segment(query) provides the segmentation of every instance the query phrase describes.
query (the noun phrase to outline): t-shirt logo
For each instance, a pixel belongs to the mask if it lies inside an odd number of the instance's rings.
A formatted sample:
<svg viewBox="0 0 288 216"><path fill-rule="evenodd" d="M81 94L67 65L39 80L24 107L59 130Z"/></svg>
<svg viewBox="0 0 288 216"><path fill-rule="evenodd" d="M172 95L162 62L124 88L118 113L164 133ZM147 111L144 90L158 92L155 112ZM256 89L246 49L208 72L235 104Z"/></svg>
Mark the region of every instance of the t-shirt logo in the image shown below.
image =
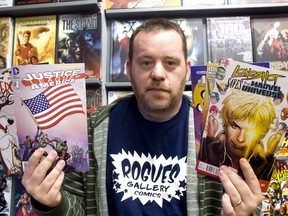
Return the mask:
<svg viewBox="0 0 288 216"><path fill-rule="evenodd" d="M122 202L123 201L130 197L134 200L138 198L144 206L149 201L153 202L154 200L161 208L164 199L169 202L174 198L180 200L186 190L186 165L187 167L186 157L178 159L178 157L170 158L172 157L166 158L162 155L152 157L149 153L146 157L143 153L140 157L136 152L132 153L123 151L117 154L110 154L114 161L112 162L115 168L112 174L114 184L113 189L118 193L123 192Z"/></svg>

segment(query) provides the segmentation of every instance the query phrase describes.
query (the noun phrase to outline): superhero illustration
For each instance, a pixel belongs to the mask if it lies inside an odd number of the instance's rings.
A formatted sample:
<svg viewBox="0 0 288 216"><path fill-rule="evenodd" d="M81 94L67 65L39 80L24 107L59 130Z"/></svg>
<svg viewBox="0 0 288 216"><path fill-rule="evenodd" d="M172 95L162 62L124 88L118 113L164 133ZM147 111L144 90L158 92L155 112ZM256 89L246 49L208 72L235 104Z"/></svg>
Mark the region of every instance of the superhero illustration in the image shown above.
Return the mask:
<svg viewBox="0 0 288 216"><path fill-rule="evenodd" d="M288 21L284 18L271 18L267 19L261 18L254 18L252 21L252 35L254 43L253 50L254 57L254 61L259 61L257 62L264 61L288 61Z"/></svg>

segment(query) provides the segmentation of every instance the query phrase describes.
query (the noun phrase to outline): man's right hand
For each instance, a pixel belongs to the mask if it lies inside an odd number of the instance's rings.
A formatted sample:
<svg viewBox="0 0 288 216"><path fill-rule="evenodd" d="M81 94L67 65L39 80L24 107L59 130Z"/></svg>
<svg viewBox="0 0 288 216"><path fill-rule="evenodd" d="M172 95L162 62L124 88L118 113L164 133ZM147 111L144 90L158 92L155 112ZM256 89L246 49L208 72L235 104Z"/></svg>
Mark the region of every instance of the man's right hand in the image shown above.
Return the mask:
<svg viewBox="0 0 288 216"><path fill-rule="evenodd" d="M28 193L35 199L39 202L48 207L55 207L60 204L62 198L60 190L62 184L64 179L64 174L63 169L66 163L61 159L54 168L47 174L48 171L55 160L58 154L53 150L41 161L44 151L45 149L39 148L31 155L26 166L22 180L22 183Z"/></svg>

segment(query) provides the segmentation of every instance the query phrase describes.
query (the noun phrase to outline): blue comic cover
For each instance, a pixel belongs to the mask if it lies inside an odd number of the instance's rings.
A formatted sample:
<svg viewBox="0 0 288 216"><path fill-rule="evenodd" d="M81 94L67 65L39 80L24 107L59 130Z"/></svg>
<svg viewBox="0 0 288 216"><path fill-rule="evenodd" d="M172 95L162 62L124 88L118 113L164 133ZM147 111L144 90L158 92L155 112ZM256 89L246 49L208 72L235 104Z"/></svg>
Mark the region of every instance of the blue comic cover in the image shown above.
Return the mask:
<svg viewBox="0 0 288 216"><path fill-rule="evenodd" d="M19 141L19 152L23 167L25 171L26 162L34 151L39 148L45 148L44 157L53 149L59 154L56 161L63 159L66 163L64 170L65 172L78 171L78 172L87 171L89 167L87 125L86 91L85 82L85 70L83 62L75 64L35 65L13 67L14 102L16 108L17 133Z"/></svg>

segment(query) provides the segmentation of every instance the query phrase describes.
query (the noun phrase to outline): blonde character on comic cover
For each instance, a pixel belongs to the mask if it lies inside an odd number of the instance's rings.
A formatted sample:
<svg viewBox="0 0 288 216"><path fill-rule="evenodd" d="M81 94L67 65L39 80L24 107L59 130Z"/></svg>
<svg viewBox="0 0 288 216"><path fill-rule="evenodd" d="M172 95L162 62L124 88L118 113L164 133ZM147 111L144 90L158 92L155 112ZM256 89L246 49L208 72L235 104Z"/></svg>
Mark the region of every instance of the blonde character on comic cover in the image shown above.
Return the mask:
<svg viewBox="0 0 288 216"><path fill-rule="evenodd" d="M240 171L239 163L239 159L243 157L248 159L258 178L265 179L271 174L276 158L273 156L276 151L282 135L276 132L269 137L267 143L264 144L262 140L269 131L276 118L276 113L270 98L237 90L234 89L224 100L222 103L222 107L219 113L223 128L215 137L207 135L207 137L203 138L201 147L202 147L199 157L199 159L212 165L217 166L224 164L232 167ZM268 148L265 150L264 145Z"/></svg>

